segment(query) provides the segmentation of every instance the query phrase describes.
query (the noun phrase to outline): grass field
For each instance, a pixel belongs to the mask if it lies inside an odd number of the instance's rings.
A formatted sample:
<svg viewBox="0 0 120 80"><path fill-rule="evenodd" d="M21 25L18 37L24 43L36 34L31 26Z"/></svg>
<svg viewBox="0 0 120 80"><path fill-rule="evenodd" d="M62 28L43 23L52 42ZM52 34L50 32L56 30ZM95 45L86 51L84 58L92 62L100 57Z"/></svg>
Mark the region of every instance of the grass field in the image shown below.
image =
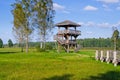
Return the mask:
<svg viewBox="0 0 120 80"><path fill-rule="evenodd" d="M35 50L32 51L28 53L29 54L19 52L20 50L16 48L12 48L10 49L4 48L6 49L0 49L0 80L120 80L120 66L114 67L113 64L106 64L105 62L101 63L100 61L96 61L94 58L94 55L95 51L93 50L81 50L80 52L76 53L58 53L55 51L39 52L35 52Z"/></svg>

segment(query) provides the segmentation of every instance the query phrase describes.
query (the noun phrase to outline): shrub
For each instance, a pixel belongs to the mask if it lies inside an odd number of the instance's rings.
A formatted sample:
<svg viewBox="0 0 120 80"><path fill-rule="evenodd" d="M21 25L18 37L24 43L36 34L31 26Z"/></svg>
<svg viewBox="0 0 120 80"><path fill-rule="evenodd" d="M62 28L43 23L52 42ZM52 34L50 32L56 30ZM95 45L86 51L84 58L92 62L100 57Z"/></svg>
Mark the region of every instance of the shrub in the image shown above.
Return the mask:
<svg viewBox="0 0 120 80"><path fill-rule="evenodd" d="M37 51L40 52L45 52L46 50L47 49L41 48L40 49L40 45L37 45L36 48Z"/></svg>

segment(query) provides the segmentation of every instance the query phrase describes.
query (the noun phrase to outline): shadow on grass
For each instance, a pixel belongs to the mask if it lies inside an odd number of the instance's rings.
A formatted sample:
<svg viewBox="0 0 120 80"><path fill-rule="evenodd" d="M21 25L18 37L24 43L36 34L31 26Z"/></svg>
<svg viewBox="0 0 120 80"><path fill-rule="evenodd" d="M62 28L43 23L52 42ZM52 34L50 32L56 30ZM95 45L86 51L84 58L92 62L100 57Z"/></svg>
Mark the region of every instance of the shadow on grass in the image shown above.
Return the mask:
<svg viewBox="0 0 120 80"><path fill-rule="evenodd" d="M0 52L0 54L13 54L18 53L20 52Z"/></svg>
<svg viewBox="0 0 120 80"><path fill-rule="evenodd" d="M48 78L44 78L41 80L70 80L70 77L74 76L70 74L64 74L66 75L59 76L55 76Z"/></svg>
<svg viewBox="0 0 120 80"><path fill-rule="evenodd" d="M81 79L84 80L120 80L120 72L116 71L109 71L109 72L101 74L100 74L97 76L91 76L88 78Z"/></svg>

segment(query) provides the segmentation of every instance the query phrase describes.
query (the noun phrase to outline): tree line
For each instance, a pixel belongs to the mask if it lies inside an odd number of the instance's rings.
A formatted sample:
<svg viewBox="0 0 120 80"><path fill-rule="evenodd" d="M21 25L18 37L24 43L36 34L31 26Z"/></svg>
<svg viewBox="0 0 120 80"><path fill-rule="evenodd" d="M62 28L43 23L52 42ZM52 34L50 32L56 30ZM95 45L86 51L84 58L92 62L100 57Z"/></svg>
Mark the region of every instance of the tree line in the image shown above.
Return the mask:
<svg viewBox="0 0 120 80"><path fill-rule="evenodd" d="M82 47L113 47L113 43L111 39L112 38L88 38L84 39L79 39L77 40L80 45L82 45Z"/></svg>
<svg viewBox="0 0 120 80"><path fill-rule="evenodd" d="M120 39L119 32L116 28L113 33L111 38L94 38L80 39L79 38L78 43L84 47L106 47L111 48L109 47L114 48L114 50L118 50L120 47Z"/></svg>

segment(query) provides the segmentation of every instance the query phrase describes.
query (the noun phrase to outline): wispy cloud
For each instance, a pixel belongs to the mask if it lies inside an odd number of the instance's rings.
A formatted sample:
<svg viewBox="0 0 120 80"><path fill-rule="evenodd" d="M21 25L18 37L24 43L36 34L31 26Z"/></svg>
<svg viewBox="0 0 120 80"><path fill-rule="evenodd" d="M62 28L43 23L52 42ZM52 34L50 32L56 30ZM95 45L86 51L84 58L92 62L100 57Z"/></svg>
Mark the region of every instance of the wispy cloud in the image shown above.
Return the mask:
<svg viewBox="0 0 120 80"><path fill-rule="evenodd" d="M65 8L65 7L56 3L53 3L53 6L54 10L64 10Z"/></svg>
<svg viewBox="0 0 120 80"><path fill-rule="evenodd" d="M114 24L111 24L107 22L99 23L97 23L90 21L86 22L87 23L83 22L79 22L79 24L81 24L83 26L91 27L95 27L108 28L112 28L114 26L115 27L119 27L120 25L120 21Z"/></svg>
<svg viewBox="0 0 120 80"><path fill-rule="evenodd" d="M110 7L108 5L104 4L101 6L107 11L111 11Z"/></svg>
<svg viewBox="0 0 120 80"><path fill-rule="evenodd" d="M119 6L115 9L120 10L120 6Z"/></svg>
<svg viewBox="0 0 120 80"><path fill-rule="evenodd" d="M98 10L98 8L93 6L87 5L89 6L84 7L84 10L89 11L94 11Z"/></svg>
<svg viewBox="0 0 120 80"><path fill-rule="evenodd" d="M66 11L66 7L62 5L55 3L53 3L53 9L56 11L60 11L64 13L70 13L67 9Z"/></svg>
<svg viewBox="0 0 120 80"><path fill-rule="evenodd" d="M96 0L104 3L119 3L120 1L120 0Z"/></svg>
<svg viewBox="0 0 120 80"><path fill-rule="evenodd" d="M88 34L93 34L93 32L89 31L85 32Z"/></svg>

